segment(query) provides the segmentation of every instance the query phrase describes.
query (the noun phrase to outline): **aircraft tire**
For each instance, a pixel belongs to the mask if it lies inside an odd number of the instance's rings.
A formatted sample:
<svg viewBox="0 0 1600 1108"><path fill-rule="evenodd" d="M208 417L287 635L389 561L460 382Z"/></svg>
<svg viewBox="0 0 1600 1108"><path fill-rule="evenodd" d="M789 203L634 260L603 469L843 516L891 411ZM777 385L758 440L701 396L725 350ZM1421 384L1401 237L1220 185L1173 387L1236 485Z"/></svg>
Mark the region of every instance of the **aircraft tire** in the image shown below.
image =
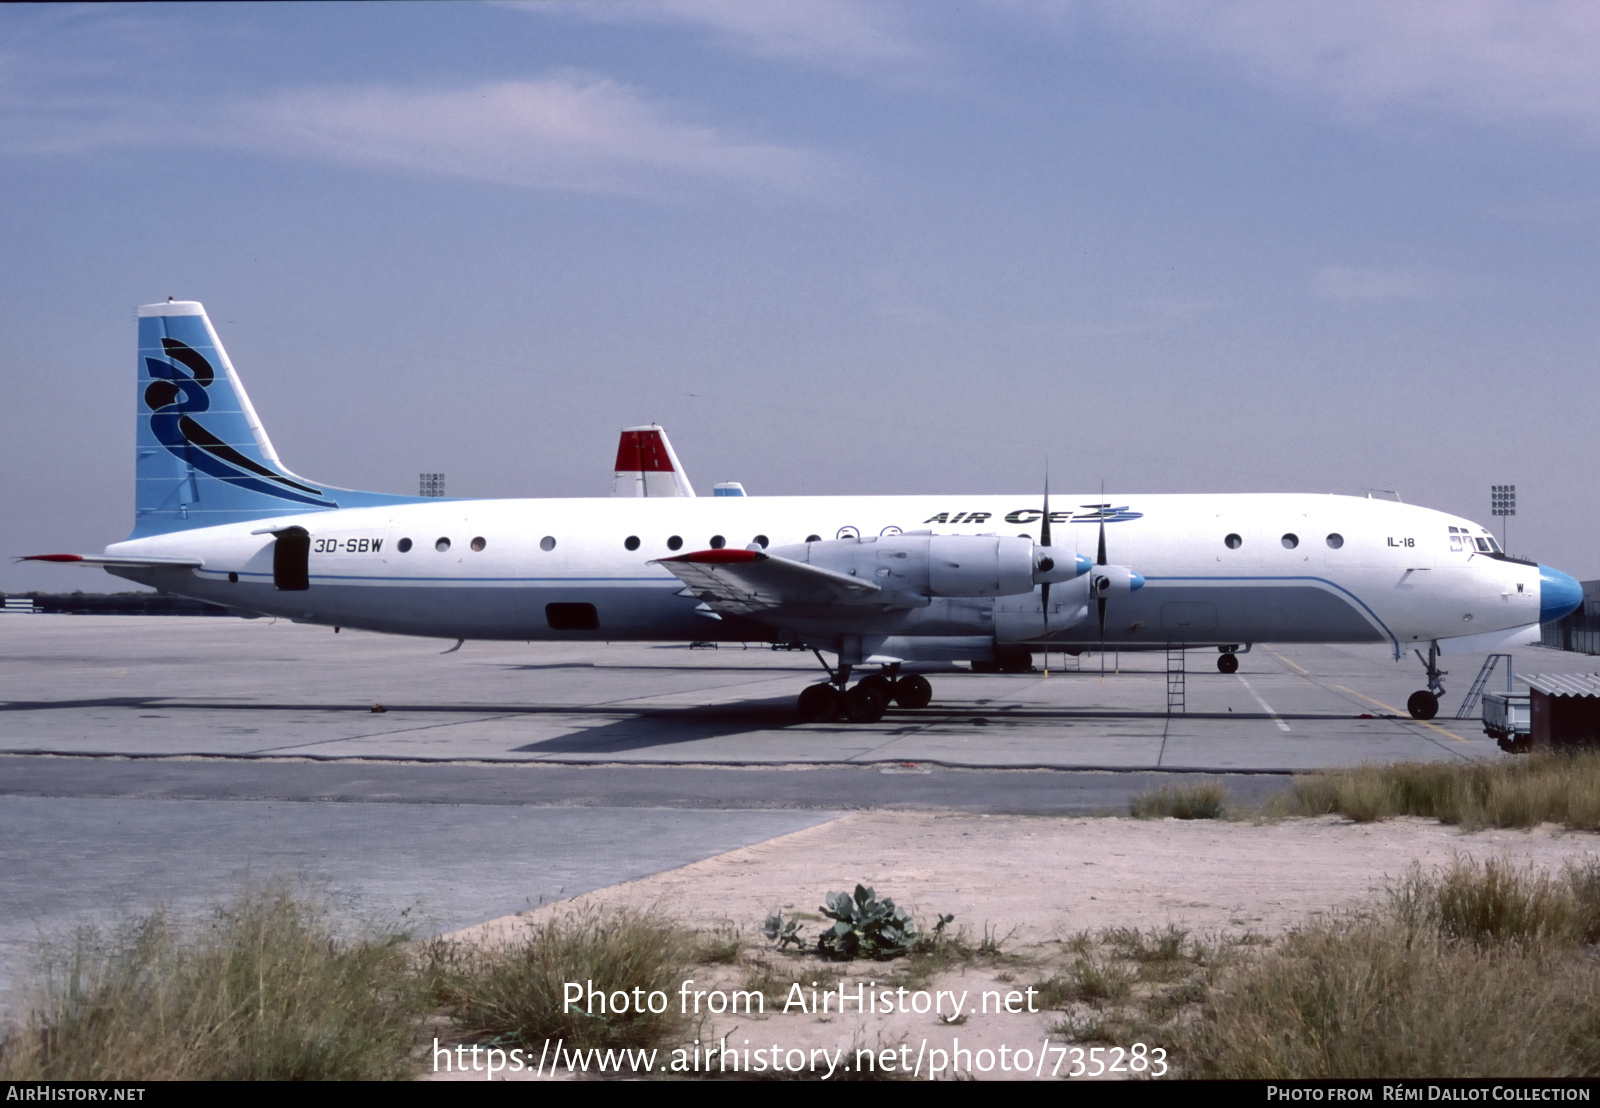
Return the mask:
<svg viewBox="0 0 1600 1108"><path fill-rule="evenodd" d="M1223 653L1218 658L1217 663L1217 667L1220 672L1224 674L1232 674L1237 672L1239 664L1237 656L1232 653Z"/></svg>
<svg viewBox="0 0 1600 1108"><path fill-rule="evenodd" d="M1438 698L1431 692L1424 690L1419 690L1411 695L1407 702L1407 709L1412 718L1421 721L1431 720L1437 715L1439 707Z"/></svg>
<svg viewBox="0 0 1600 1108"><path fill-rule="evenodd" d="M931 683L924 677L918 674L913 674L901 678L895 682L893 689L893 698L900 707L912 710L924 709L931 702L932 692Z"/></svg>
<svg viewBox="0 0 1600 1108"><path fill-rule="evenodd" d="M844 717L851 722L866 723L876 722L882 719L887 709L888 702L880 690L870 684L863 682L854 687L844 695Z"/></svg>
<svg viewBox="0 0 1600 1108"><path fill-rule="evenodd" d="M862 679L856 687L870 687L876 690L883 698L886 704L892 700L894 685L890 678L882 674L872 674Z"/></svg>
<svg viewBox="0 0 1600 1108"><path fill-rule="evenodd" d="M802 691L797 700L797 711L803 723L822 723L829 722L837 718L842 707L842 696L834 686L824 683L820 683L808 687Z"/></svg>

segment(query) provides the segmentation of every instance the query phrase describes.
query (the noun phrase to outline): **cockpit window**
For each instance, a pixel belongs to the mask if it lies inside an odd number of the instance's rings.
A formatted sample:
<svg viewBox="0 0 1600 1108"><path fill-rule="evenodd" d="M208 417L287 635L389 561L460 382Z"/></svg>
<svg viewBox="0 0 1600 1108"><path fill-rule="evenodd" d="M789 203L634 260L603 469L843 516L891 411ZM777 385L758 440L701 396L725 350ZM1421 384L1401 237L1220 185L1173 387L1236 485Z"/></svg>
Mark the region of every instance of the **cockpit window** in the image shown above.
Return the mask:
<svg viewBox="0 0 1600 1108"><path fill-rule="evenodd" d="M1491 553L1491 548L1488 539L1480 536L1476 538L1476 542L1477 550L1482 553Z"/></svg>
<svg viewBox="0 0 1600 1108"><path fill-rule="evenodd" d="M1462 529L1455 526L1449 526L1450 548L1451 552L1459 552L1463 550L1463 533Z"/></svg>
<svg viewBox="0 0 1600 1108"><path fill-rule="evenodd" d="M1503 553L1503 552L1498 542L1490 535L1487 540L1487 541L1492 552L1497 553Z"/></svg>

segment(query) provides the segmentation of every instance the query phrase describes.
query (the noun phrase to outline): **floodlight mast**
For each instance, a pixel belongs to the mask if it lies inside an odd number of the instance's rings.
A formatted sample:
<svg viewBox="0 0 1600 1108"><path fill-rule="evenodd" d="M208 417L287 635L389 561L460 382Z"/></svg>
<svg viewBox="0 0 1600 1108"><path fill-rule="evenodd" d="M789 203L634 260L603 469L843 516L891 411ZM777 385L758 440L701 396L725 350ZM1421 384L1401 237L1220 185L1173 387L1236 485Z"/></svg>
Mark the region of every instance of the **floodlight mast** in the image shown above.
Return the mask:
<svg viewBox="0 0 1600 1108"><path fill-rule="evenodd" d="M1508 534L1508 517L1516 515L1516 485L1491 485L1491 510L1493 515L1502 518L1502 548L1509 553Z"/></svg>

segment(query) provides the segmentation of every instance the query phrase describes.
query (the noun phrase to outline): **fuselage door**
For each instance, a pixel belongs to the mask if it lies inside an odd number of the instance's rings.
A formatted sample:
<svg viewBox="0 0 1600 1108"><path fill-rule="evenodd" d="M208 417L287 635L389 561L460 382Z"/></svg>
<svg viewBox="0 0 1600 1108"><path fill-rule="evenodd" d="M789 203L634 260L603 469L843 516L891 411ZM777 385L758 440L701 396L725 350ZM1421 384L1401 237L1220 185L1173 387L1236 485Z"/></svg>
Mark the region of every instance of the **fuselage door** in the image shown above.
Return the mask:
<svg viewBox="0 0 1600 1108"><path fill-rule="evenodd" d="M273 579L275 588L281 591L304 591L309 589L309 565L310 539L308 531L304 527L294 526L273 532L275 538L273 556Z"/></svg>

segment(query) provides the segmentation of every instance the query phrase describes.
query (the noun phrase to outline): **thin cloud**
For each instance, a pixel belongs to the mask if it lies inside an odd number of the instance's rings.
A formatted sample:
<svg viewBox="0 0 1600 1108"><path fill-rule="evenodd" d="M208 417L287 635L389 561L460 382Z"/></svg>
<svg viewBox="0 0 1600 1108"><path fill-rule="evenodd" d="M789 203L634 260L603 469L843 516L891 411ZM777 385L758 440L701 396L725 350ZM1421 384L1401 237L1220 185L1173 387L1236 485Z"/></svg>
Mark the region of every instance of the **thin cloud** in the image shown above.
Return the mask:
<svg viewBox="0 0 1600 1108"><path fill-rule="evenodd" d="M386 86L306 88L184 112L157 111L130 101L43 98L26 106L13 104L0 131L0 142L14 150L69 153L116 145L147 144L239 149L367 167L477 180L517 187L660 196L710 184L794 194L825 191L838 176L838 166L827 156L797 148L735 137L712 125L687 120L615 80L579 73L562 73L538 78L429 89Z"/></svg>
<svg viewBox="0 0 1600 1108"><path fill-rule="evenodd" d="M1211 56L1245 78L1286 92L1326 99L1350 117L1371 118L1396 110L1423 111L1495 123L1545 120L1575 126L1595 138L1600 132L1600 6L1584 0L1306 0L1149 0L1137 6L1103 4L1100 9L1109 21L1161 41Z"/></svg>
<svg viewBox="0 0 1600 1108"><path fill-rule="evenodd" d="M231 110L229 124L243 124L235 139L239 144L352 164L396 168L517 186L625 193L656 193L695 179L803 191L818 185L830 174L826 158L796 148L732 138L714 127L680 120L625 86L604 77L564 74L535 80L494 82L453 89L420 90L385 87L312 89L285 92ZM216 136L226 141L231 126Z"/></svg>
<svg viewBox="0 0 1600 1108"><path fill-rule="evenodd" d="M747 0L660 0L656 2L555 4L526 0L511 0L506 6L542 16L564 17L611 24L638 23L683 25L708 32L719 46L756 56L788 59L863 76L880 76L917 64L927 64L939 51L911 29L907 11L896 3L859 3L854 0L786 0L782 2L751 2Z"/></svg>

